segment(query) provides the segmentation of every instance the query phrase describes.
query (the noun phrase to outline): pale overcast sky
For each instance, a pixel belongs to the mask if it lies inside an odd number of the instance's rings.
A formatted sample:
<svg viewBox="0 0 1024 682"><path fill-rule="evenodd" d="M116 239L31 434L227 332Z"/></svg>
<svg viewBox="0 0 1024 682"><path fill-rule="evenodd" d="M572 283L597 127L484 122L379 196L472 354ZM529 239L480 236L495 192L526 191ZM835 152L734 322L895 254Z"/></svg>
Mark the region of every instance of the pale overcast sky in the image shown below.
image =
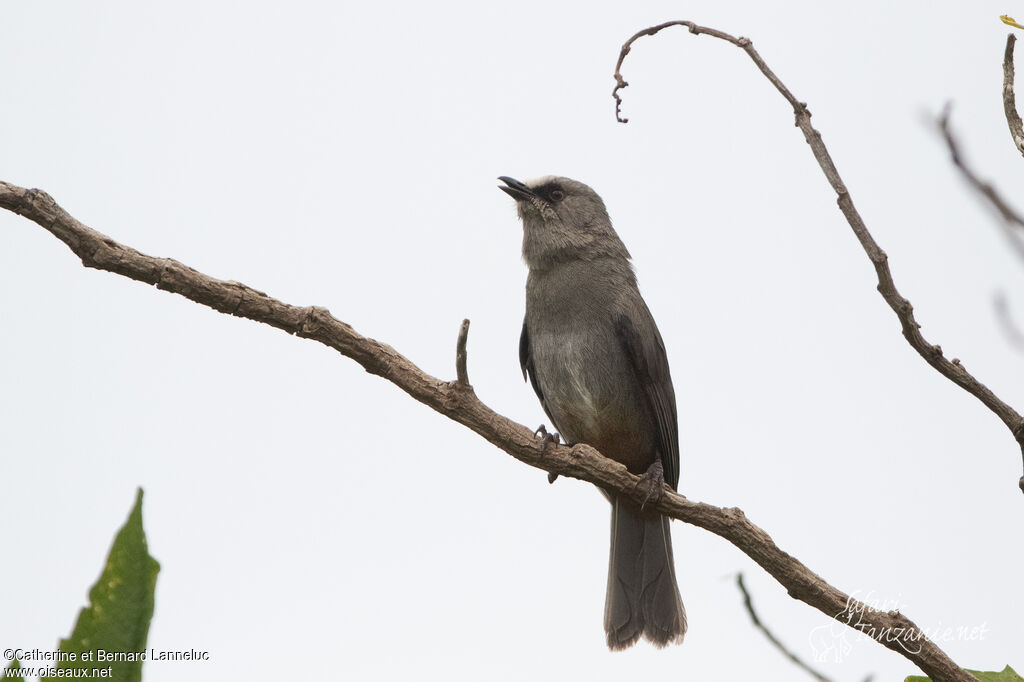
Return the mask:
<svg viewBox="0 0 1024 682"><path fill-rule="evenodd" d="M1020 454L1004 424L910 350L785 103L739 49L676 29L638 43L626 63L625 127L614 120L612 72L620 45L637 29L679 17L745 36L804 102L927 336L1018 409L1024 409L1024 355L1009 345L992 310L993 292L1006 290L1015 318L1024 325L1024 265L1009 252L991 216L958 179L929 121L951 99L956 129L971 161L1023 206L1024 161L1012 145L1001 110L1001 61L1011 4L985 2L720 2L575 3L73 2L4 3L0 11L0 180L45 189L78 220L150 255L174 258L215 277L239 280L295 305L320 304L364 334L390 344L435 377L452 378L458 323L471 317L469 376L483 402L531 428L546 420L518 365L517 346L524 305L521 227L495 176L567 175L589 183L604 197L666 342L679 404L683 493L698 501L741 508L782 547L842 590L903 613L934 634L958 664L980 669L1023 668L1019 587L1024 548ZM35 224L0 211L0 529L0 647L51 648L69 632L140 485L151 553L161 562L150 646L210 651L210 662L147 664L146 681L294 678L413 680L805 679L752 628L732 579L743 570L763 620L799 655L813 660L830 619L796 600L732 545L697 528L673 523L678 578L691 625L683 645L658 652L644 643L623 654L605 650L602 622L608 546L608 505L592 486L528 468L339 355L318 345L113 275L85 269L63 244ZM902 679L914 666L874 642L840 631L847 650L816 665L837 681ZM986 634L973 642L955 634L977 626Z"/></svg>

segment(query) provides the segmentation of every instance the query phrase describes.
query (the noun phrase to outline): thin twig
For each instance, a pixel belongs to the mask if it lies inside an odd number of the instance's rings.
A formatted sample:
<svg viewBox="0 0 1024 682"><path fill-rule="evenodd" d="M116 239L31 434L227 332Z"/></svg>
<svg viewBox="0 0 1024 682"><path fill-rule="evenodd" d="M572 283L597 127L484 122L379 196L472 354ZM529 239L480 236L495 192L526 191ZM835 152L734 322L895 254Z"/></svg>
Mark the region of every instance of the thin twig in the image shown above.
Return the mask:
<svg viewBox="0 0 1024 682"><path fill-rule="evenodd" d="M1011 137L1017 150L1024 156L1024 124L1016 107L1014 84L1015 75L1014 62L1015 34L1010 33L1007 37L1003 63L1003 95L1004 111ZM1004 332L1012 344L1018 349L1024 349L1024 336L1013 321L1005 295L998 291L995 298L996 315ZM1004 223L1003 227L1005 235L1010 239L1016 252L1021 255L1024 251L1017 234ZM1022 478L1022 489L1024 489L1024 478Z"/></svg>
<svg viewBox="0 0 1024 682"><path fill-rule="evenodd" d="M993 304L997 319L1004 334L1010 344L1014 346L1017 350L1024 350L1024 334L1016 324L1013 319L1011 314L1008 300L1006 294L1002 291L997 291L993 296Z"/></svg>
<svg viewBox="0 0 1024 682"><path fill-rule="evenodd" d="M468 377L467 364L467 352L466 347L470 323L470 319L464 319L461 324L457 342L456 357L456 364L457 380L458 384L466 387L470 386Z"/></svg>
<svg viewBox="0 0 1024 682"><path fill-rule="evenodd" d="M620 115L621 98L617 92L628 85L621 75L622 63L635 41L643 36L653 35L670 26L687 26L691 34L712 36L728 42L744 50L758 68L794 109L796 127L800 128L826 178L836 193L838 206L873 265L878 279L877 289L901 323L903 335L911 346L924 360L941 374L978 399L1004 422L1018 444L1024 462L1024 418L966 370L960 362L947 360L940 346L929 343L920 332L920 326L914 318L912 305L897 289L887 262L887 256L870 234L834 164L820 134L811 124L811 115L805 103L799 101L770 69L747 38L737 38L717 30L700 26L688 21L671 21L640 31L627 40L621 49L614 76L617 84L613 92L616 103L616 116L619 121L626 122ZM1024 475L1019 481L1020 490L1024 493Z"/></svg>
<svg viewBox="0 0 1024 682"><path fill-rule="evenodd" d="M736 577L736 583L743 596L744 604L753 623L780 652L793 663L821 682L832 682L831 679L815 670L805 663L785 646L762 622L754 609L751 597L744 583L744 577L741 571Z"/></svg>
<svg viewBox="0 0 1024 682"><path fill-rule="evenodd" d="M1003 98L1004 110L1011 136L1015 146L1020 153L1024 156L1024 124L1016 108L1014 88L1014 67L1013 56L1016 39L1015 34L1009 33L1007 39L1004 55L1003 66L1004 77L1003 86Z"/></svg>
<svg viewBox="0 0 1024 682"><path fill-rule="evenodd" d="M983 197L987 205L994 209L1001 219L997 222L1005 239L1018 257L1024 260L1024 241L1020 233L1020 228L1024 228L1024 217L1011 206L1000 194L991 183L981 180L965 161L958 141L952 130L949 122L951 107L947 104L937 123L951 156L952 162L970 187ZM997 317L1008 339L1018 348L1022 346L1021 335L1013 321L1005 298L998 294L995 302ZM1024 492L1024 477L1021 477L1021 488Z"/></svg>
<svg viewBox="0 0 1024 682"><path fill-rule="evenodd" d="M45 192L0 182L0 206L34 221L62 241L89 267L109 271L171 292L224 313L257 321L323 344L358 362L367 371L389 380L413 398L470 429L515 458L538 469L591 482L641 504L646 494L642 479L628 472L625 467L584 444L565 446L536 438L532 430L490 410L470 389L428 375L390 346L358 334L351 326L331 316L327 309L315 306L301 307L287 304L238 282L217 280L169 258L154 258L122 244L76 221ZM977 682L967 675L905 615L895 611L878 611L832 586L792 556L780 549L765 531L748 520L740 509L719 507L690 500L669 490L651 506L662 514L708 530L735 545L783 585L790 595L859 631L871 634L883 645L907 658L938 682Z"/></svg>
<svg viewBox="0 0 1024 682"><path fill-rule="evenodd" d="M1024 242L1015 228L1024 228L1024 218L999 193L991 183L982 180L969 166L965 160L958 140L953 133L950 126L951 105L947 103L937 121L938 126L949 151L953 163L967 183L998 213L1001 220L999 224L1010 246L1020 258L1024 260Z"/></svg>

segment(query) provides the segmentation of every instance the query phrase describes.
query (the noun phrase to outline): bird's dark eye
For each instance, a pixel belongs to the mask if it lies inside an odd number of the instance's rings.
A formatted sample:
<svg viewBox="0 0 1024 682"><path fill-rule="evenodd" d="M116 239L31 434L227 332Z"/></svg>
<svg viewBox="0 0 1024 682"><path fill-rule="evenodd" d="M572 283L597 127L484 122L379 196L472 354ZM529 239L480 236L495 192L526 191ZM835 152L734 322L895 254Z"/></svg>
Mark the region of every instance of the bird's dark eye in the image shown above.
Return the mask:
<svg viewBox="0 0 1024 682"><path fill-rule="evenodd" d="M551 191L550 195L550 199L555 202L559 202L564 199L564 193L561 189L556 189Z"/></svg>

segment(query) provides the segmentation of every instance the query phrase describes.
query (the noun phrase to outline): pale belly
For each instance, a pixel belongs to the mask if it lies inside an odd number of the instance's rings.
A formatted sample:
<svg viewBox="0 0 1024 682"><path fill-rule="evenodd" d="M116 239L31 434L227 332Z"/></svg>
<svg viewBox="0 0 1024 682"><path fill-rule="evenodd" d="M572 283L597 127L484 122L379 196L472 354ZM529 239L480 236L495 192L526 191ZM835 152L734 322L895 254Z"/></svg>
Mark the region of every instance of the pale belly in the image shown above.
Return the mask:
<svg viewBox="0 0 1024 682"><path fill-rule="evenodd" d="M559 333L532 339L533 360L540 386L556 429L567 443L586 443L595 447L605 455L622 463L637 474L643 472L655 458L655 432L640 387L611 330L604 335L591 329L589 336Z"/></svg>

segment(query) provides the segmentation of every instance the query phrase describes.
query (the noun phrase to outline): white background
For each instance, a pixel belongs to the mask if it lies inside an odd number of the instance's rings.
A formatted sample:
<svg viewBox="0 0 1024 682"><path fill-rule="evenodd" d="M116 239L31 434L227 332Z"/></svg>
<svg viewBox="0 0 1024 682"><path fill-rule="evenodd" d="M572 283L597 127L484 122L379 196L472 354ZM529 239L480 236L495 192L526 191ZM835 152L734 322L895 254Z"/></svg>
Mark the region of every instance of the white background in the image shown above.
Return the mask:
<svg viewBox="0 0 1024 682"><path fill-rule="evenodd" d="M924 333L1015 407L1024 408L1023 355L1010 346L992 309L992 293L1003 288L1024 325L1024 266L1009 253L991 215L959 181L930 122L948 99L969 159L1018 201L1024 166L1007 133L1000 100L1005 3L747 2L552 3L522 0L512 3L30 2L0 7L0 179L46 190L82 222L148 254L172 257L215 277L242 281L292 304L321 304L362 333L389 343L435 377L452 378L458 323L470 317L469 370L478 395L492 408L533 428L545 418L516 361L525 275L513 202L496 188L496 176L566 175L585 181L603 195L667 343L680 408L683 493L696 500L741 508L783 547L842 590L905 613L934 634L958 664L980 669L1023 668L1019 584L1024 551L1020 453L1003 423L910 350L785 103L738 48L676 29L637 43L625 66L627 126L614 122L611 75L619 47L636 29L681 17L748 37L812 113L867 224L888 254L898 287L912 300ZM732 577L743 570L763 618L797 654L812 660L811 633L830 619L797 601L734 547L702 530L674 523L678 575L691 626L682 647L606 652L602 626L608 535L607 503L588 485L565 479L555 484L319 344L219 313L115 275L84 269L64 245L35 224L7 212L0 215L0 646L50 649L69 632L140 485L151 552L162 563L149 644L158 649L209 650L210 662L147 664L147 681L296 678L355 679L804 679L749 623ZM905 659L849 631L843 660L817 664L837 680L896 680L916 671ZM954 629L984 626L984 640L962 641Z"/></svg>

